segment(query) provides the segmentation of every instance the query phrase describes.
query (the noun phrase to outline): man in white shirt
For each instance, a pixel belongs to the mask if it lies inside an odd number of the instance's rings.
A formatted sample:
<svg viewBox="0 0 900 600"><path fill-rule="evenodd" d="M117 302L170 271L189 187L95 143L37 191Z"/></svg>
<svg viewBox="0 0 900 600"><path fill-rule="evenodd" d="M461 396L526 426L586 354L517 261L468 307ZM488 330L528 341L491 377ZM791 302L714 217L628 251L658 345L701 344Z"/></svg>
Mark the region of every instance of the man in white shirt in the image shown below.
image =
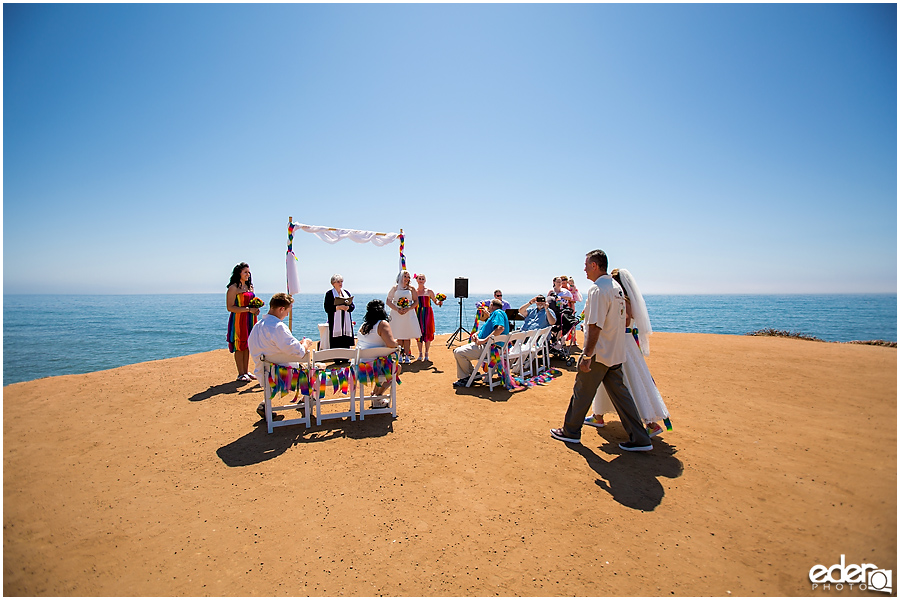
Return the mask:
<svg viewBox="0 0 900 600"><path fill-rule="evenodd" d="M291 295L284 293L275 293L270 300L268 313L258 321L251 331L248 340L249 351L256 364L254 372L260 382L263 382L263 366L259 359L259 355L264 355L267 361L278 364L299 367L299 361L303 359L314 342L306 337L301 341L296 339L288 327L283 323L283 319L289 314L293 300ZM256 408L259 415L265 420L265 406L263 402Z"/></svg>
<svg viewBox="0 0 900 600"><path fill-rule="evenodd" d="M581 428L599 385L603 384L631 440L618 445L624 451L652 451L651 439L643 425L633 399L625 383L621 365L626 359L626 308L622 287L607 274L608 262L606 254L601 250L593 250L586 255L584 270L589 280L594 282L588 290L585 302L585 338L584 349L578 364L578 371L563 427L551 430L551 436L555 439L570 443L580 443Z"/></svg>

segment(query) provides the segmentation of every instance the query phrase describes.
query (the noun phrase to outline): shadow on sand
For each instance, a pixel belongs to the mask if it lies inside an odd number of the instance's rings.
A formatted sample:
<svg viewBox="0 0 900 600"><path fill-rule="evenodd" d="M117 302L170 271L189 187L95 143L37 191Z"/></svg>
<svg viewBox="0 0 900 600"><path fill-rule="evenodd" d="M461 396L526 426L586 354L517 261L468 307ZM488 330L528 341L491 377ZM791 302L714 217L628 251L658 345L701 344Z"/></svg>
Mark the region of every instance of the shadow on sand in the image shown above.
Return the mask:
<svg viewBox="0 0 900 600"><path fill-rule="evenodd" d="M472 396L496 402L507 402L515 395L524 392L532 388L526 386L512 390L508 390L499 380L499 376L495 375L494 386L494 390L491 391L488 384L483 381L477 381L470 387L465 387L453 388L457 396ZM560 371L571 370L575 370L578 368L567 369L566 367L558 368L556 366L552 367ZM553 385L555 380L550 380L549 382L536 385Z"/></svg>
<svg viewBox="0 0 900 600"><path fill-rule="evenodd" d="M586 438L583 431L582 444L565 444L571 449L581 455L587 463L601 478L594 481L597 486L606 491L619 503L634 510L652 511L661 504L665 491L659 480L660 477L677 478L681 476L684 470L683 463L674 456L678 450L658 437L653 438L654 449L649 452L630 452L619 449L618 443L629 438L620 427L616 427L611 433L605 429L597 430L603 442L599 449L606 453L619 455L607 461L590 449L591 440Z"/></svg>
<svg viewBox="0 0 900 600"><path fill-rule="evenodd" d="M197 402L207 400L216 396L242 393L248 391L257 385L256 381L251 382L241 381L232 381L211 386L205 391L196 393L187 399L191 402ZM241 388L252 384L250 388L241 393Z"/></svg>
<svg viewBox="0 0 900 600"><path fill-rule="evenodd" d="M322 425L317 426L313 417L312 425L308 430L301 425L275 428L272 434L268 434L265 420L262 419L255 423L254 429L238 439L216 450L217 455L228 467L237 467L253 465L278 457L293 446L324 441L340 437L359 439L381 437L393 432L393 417L389 414L381 414L368 416L364 421L344 419L323 421Z"/></svg>
<svg viewBox="0 0 900 600"><path fill-rule="evenodd" d="M465 387L453 388L457 396L471 396L488 400L492 402L507 402L516 394L525 390L519 390L511 391L505 388L502 383L494 382L494 391L490 391L488 384L478 382L467 388Z"/></svg>
<svg viewBox="0 0 900 600"><path fill-rule="evenodd" d="M438 369L431 360L424 361L426 360L418 361L418 360L411 363L402 365L401 375L401 380L404 373L410 373L429 372L438 374L442 374L444 371Z"/></svg>

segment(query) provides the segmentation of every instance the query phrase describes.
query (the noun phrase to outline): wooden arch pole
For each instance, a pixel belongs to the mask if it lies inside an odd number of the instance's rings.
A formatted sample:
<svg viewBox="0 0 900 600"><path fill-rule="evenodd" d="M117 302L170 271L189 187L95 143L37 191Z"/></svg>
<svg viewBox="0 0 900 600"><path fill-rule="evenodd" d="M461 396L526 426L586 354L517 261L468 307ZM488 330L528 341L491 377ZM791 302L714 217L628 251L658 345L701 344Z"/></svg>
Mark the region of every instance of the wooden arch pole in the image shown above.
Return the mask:
<svg viewBox="0 0 900 600"><path fill-rule="evenodd" d="M292 249L292 243L291 232L290 228L292 223L292 216L289 216L288 224L289 236L289 250ZM292 319L293 303L291 306L289 313L289 329L292 333ZM287 293L290 291L286 289ZM287 288L287 281L286 286Z"/></svg>

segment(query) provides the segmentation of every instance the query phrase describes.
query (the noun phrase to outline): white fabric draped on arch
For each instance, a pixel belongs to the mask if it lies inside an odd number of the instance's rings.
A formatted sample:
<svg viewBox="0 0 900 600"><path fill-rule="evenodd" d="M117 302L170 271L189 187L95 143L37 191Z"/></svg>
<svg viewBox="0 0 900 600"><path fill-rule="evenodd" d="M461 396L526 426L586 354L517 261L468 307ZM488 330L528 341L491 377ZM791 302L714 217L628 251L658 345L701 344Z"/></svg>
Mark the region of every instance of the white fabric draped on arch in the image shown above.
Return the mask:
<svg viewBox="0 0 900 600"><path fill-rule="evenodd" d="M399 233L380 233L368 231L349 229L341 229L317 226L298 224L299 228L304 231L314 234L324 241L330 244L334 244L341 240L348 238L357 243L366 243L370 242L377 246L384 246L392 243L399 238Z"/></svg>
<svg viewBox="0 0 900 600"><path fill-rule="evenodd" d="M329 244L334 244L344 239L348 239L361 244L370 242L379 247L388 245L399 239L401 240L401 247L400 260L402 269L404 263L402 234L390 232L386 233L351 229L343 229L294 223L290 223L290 230L298 229L315 235ZM300 289L299 276L297 268L297 259L290 244L286 258L287 291L291 294L299 293Z"/></svg>

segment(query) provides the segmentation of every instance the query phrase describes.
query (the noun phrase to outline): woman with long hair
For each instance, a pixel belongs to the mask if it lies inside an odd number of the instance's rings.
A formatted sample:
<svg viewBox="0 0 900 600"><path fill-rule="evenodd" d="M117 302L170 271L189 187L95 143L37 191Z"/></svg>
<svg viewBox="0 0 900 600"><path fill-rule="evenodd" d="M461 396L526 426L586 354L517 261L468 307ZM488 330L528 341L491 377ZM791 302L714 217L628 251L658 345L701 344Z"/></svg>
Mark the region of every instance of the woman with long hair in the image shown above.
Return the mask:
<svg viewBox="0 0 900 600"><path fill-rule="evenodd" d="M634 343L628 340L626 346L626 360L622 366L625 381L648 433L652 437L661 434L664 430L657 421L664 421L667 430L672 430L668 410L644 360L644 356L649 356L649 336L652 332L648 313L641 293L634 279L626 269L614 269L610 274L622 287L625 294L626 308L626 332L629 338L634 338ZM602 384L596 392L593 405L593 414L584 419L585 424L597 427L604 427L603 414L615 410Z"/></svg>
<svg viewBox="0 0 900 600"><path fill-rule="evenodd" d="M380 300L374 299L367 304L366 314L358 332L357 343L358 350L380 347L395 348L401 344L394 338L390 323L391 319L386 312L384 303ZM383 395L390 384L389 380L375 387L373 395L378 396ZM375 408L381 408L387 404L381 401ZM399 374L402 365L397 365L397 373Z"/></svg>
<svg viewBox="0 0 900 600"><path fill-rule="evenodd" d="M251 329L256 324L259 308L250 306L250 301L255 297L249 264L242 262L234 267L227 289L226 300L226 305L229 315L226 338L230 352L234 354L234 358L238 373L238 381L249 382L257 378L249 371L249 364L250 354L247 342Z"/></svg>
<svg viewBox="0 0 900 600"><path fill-rule="evenodd" d="M411 274L406 270L401 270L397 277L396 284L391 289L386 299L386 305L391 308L391 319L394 336L398 339L403 349L404 356L401 362L410 363L411 340L421 337L421 331L415 311L418 305L418 295L415 288L411 287Z"/></svg>
<svg viewBox="0 0 900 600"><path fill-rule="evenodd" d="M423 360L422 346L424 342L424 361L430 361L429 352L431 344L435 337L435 321L433 309L431 305L432 301L439 306L442 306L442 301L436 300L436 295L434 291L425 287L426 278L424 274L416 274L414 277L418 285L416 289L419 304L416 310L417 319L420 327L421 336L417 338L418 356L418 360Z"/></svg>

